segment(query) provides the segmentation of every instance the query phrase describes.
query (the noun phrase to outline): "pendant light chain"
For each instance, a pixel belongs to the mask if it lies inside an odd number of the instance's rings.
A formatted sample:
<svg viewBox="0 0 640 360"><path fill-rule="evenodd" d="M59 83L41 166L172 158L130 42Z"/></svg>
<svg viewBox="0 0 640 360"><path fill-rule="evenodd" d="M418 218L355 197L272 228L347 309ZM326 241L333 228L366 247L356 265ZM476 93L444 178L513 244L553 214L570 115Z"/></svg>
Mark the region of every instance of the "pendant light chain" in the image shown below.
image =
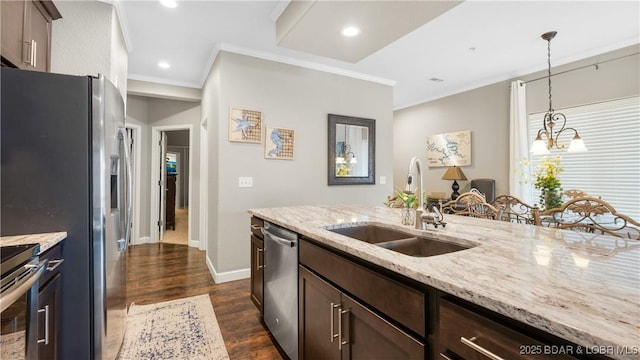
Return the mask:
<svg viewBox="0 0 640 360"><path fill-rule="evenodd" d="M546 41L548 41L548 84L549 104L549 112L553 112L552 102L551 87L551 64L550 55L551 57L550 50L551 52L550 47L551 38L550 38Z"/></svg>

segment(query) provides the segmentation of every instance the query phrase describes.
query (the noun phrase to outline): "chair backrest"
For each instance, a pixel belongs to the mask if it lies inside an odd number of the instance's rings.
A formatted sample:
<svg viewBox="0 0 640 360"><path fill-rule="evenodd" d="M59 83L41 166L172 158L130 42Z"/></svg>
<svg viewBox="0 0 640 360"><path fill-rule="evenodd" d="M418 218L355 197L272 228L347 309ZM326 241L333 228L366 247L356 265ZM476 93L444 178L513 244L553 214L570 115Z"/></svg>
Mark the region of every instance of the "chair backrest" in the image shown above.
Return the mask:
<svg viewBox="0 0 640 360"><path fill-rule="evenodd" d="M498 220L517 223L534 224L533 209L538 210L538 206L528 204L516 197L509 195L500 195L493 201L492 205L496 208L503 208L502 216Z"/></svg>
<svg viewBox="0 0 640 360"><path fill-rule="evenodd" d="M567 201L575 198L582 197L591 196L585 192L581 190L575 189L569 189L571 190L567 190L562 193L562 200Z"/></svg>
<svg viewBox="0 0 640 360"><path fill-rule="evenodd" d="M495 179L481 178L483 179L472 179L470 185L471 188L474 188L483 193L487 202L492 203L495 198Z"/></svg>
<svg viewBox="0 0 640 360"><path fill-rule="evenodd" d="M623 214L617 213L615 209L609 204L601 199L594 197L578 197L564 203L558 208L550 209L543 211L533 210L535 224L542 226L549 226L580 231L606 234L629 239L640 240L640 222L637 221Z"/></svg>
<svg viewBox="0 0 640 360"><path fill-rule="evenodd" d="M475 188L471 188L469 192L475 193L481 196L486 202L486 198L485 194L480 191L479 190Z"/></svg>
<svg viewBox="0 0 640 360"><path fill-rule="evenodd" d="M475 217L491 219L496 219L501 215L501 211L485 201L484 197L480 194L471 191L462 194L454 200L451 200L445 203L440 204L440 211L444 214L451 214Z"/></svg>

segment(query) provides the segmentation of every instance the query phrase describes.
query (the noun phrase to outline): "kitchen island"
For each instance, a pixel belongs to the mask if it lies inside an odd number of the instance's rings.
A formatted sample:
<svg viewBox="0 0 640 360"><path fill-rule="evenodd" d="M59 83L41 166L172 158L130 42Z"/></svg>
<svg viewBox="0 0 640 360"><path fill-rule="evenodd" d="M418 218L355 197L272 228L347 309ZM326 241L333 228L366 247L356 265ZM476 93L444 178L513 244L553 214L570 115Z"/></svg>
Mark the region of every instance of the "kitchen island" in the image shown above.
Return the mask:
<svg viewBox="0 0 640 360"><path fill-rule="evenodd" d="M401 224L399 209L352 205L304 206L248 210L250 214L294 231L328 248L345 253L390 271L581 346L592 353L620 359L637 358L640 344L640 242L577 232L449 215L445 215L446 227L421 231ZM465 246L469 249L431 257L412 257L329 231L337 227L346 227L364 224L373 224L419 236L435 238Z"/></svg>

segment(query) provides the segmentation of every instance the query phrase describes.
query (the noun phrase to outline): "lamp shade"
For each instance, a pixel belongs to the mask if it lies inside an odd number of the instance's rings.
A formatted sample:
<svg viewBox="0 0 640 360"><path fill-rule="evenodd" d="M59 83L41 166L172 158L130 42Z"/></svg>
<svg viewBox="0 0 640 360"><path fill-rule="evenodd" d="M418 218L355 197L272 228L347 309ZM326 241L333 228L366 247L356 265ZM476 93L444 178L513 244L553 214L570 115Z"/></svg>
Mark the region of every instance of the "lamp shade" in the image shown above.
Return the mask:
<svg viewBox="0 0 640 360"><path fill-rule="evenodd" d="M449 167L445 174L443 175L442 179L445 180L467 180L466 176L465 175L462 171L461 169L454 165L454 166Z"/></svg>

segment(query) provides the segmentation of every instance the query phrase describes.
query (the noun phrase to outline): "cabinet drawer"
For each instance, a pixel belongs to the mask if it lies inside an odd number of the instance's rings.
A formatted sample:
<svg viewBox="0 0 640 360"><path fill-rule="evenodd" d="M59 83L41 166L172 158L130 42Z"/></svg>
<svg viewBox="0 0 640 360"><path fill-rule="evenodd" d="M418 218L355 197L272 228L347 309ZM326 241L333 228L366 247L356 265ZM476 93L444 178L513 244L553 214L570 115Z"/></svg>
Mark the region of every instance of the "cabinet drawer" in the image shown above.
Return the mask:
<svg viewBox="0 0 640 360"><path fill-rule="evenodd" d="M40 261L45 259L49 260L49 262L47 270L39 281L39 286L41 287L45 285L53 276L59 273L62 269L63 265L63 261L61 248L61 244L58 244L53 247L49 249L44 253L40 255Z"/></svg>
<svg viewBox="0 0 640 360"><path fill-rule="evenodd" d="M263 235L261 231L261 229L264 225L264 220L261 219L254 216L252 216L251 219L251 226L250 224L251 231L254 235L260 239L263 239Z"/></svg>
<svg viewBox="0 0 640 360"><path fill-rule="evenodd" d="M552 351L570 351L576 348L558 346L552 348L542 343L530 337L494 321L484 316L444 299L439 299L439 327L438 333L439 351L442 358L460 358L469 360L478 359L487 359L492 357L481 355L483 351L489 352L503 359L538 359L542 358L565 359L575 359L571 356L559 355L552 355Z"/></svg>
<svg viewBox="0 0 640 360"><path fill-rule="evenodd" d="M354 263L340 256L304 240L300 240L300 263L320 274L346 291L390 318L405 326L419 335L425 338L426 308L426 301L425 294L409 287L385 276L374 272L364 267Z"/></svg>

